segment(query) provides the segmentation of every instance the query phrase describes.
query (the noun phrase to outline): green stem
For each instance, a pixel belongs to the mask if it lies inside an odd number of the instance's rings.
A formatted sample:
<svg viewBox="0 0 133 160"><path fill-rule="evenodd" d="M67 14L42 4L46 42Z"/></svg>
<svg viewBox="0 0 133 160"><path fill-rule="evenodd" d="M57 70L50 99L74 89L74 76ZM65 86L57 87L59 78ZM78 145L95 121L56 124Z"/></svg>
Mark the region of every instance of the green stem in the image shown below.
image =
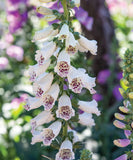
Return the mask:
<svg viewBox="0 0 133 160"><path fill-rule="evenodd" d="M67 0L62 0L62 4L64 11L64 15L67 21L68 21L69 17L69 12L67 6Z"/></svg>
<svg viewBox="0 0 133 160"><path fill-rule="evenodd" d="M67 132L68 124L66 120L64 127L63 125L63 134L64 140L67 136Z"/></svg>

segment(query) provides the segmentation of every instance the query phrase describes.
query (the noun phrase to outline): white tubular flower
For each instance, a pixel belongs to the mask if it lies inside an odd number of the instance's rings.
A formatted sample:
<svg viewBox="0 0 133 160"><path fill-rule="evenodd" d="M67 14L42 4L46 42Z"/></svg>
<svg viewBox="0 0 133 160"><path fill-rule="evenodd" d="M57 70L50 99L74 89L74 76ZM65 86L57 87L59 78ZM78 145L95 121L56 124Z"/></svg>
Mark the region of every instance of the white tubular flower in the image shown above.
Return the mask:
<svg viewBox="0 0 133 160"><path fill-rule="evenodd" d="M72 149L72 143L68 140L66 139L61 145L61 146L58 153L56 155L56 160L71 160L75 159L75 157L74 153Z"/></svg>
<svg viewBox="0 0 133 160"><path fill-rule="evenodd" d="M32 119L31 118L31 123L30 121L32 129L32 133L33 133L35 129L39 126L43 124L48 123L54 120L54 118L50 111L44 111L42 112Z"/></svg>
<svg viewBox="0 0 133 160"><path fill-rule="evenodd" d="M67 121L67 120L71 119L71 117L75 115L75 112L72 107L70 98L65 94L63 94L59 99L58 110L56 112L56 116L59 118L63 119Z"/></svg>
<svg viewBox="0 0 133 160"><path fill-rule="evenodd" d="M45 21L49 22L50 21L54 21L57 17L54 15L47 15L42 19Z"/></svg>
<svg viewBox="0 0 133 160"><path fill-rule="evenodd" d="M57 59L58 55L58 54L61 48L59 47L58 47L53 54Z"/></svg>
<svg viewBox="0 0 133 160"><path fill-rule="evenodd" d="M30 81L33 81L31 82L35 81L38 76L42 74L46 71L50 64L50 59L46 61L45 61L43 65L35 64L37 65L29 66L28 72L29 70Z"/></svg>
<svg viewBox="0 0 133 160"><path fill-rule="evenodd" d="M52 2L52 0L38 0L41 2L48 3L48 2Z"/></svg>
<svg viewBox="0 0 133 160"><path fill-rule="evenodd" d="M35 55L35 59L38 63L39 65L43 65L45 61L51 57L56 49L56 44L52 41L50 42L48 42L50 43L46 45L43 49L36 51L37 54Z"/></svg>
<svg viewBox="0 0 133 160"><path fill-rule="evenodd" d="M95 125L94 119L92 118L92 114L87 113L83 112L85 113L79 115L79 123L86 126L90 126L90 127Z"/></svg>
<svg viewBox="0 0 133 160"><path fill-rule="evenodd" d="M44 39L48 37L48 35L49 37L52 32L53 32L53 28L54 27L51 26L47 27L42 30L35 32L35 34L33 38L33 43L35 41Z"/></svg>
<svg viewBox="0 0 133 160"><path fill-rule="evenodd" d="M66 40L66 52L71 55L75 54L77 51L77 42L74 37L74 35L70 32L69 31L69 36Z"/></svg>
<svg viewBox="0 0 133 160"><path fill-rule="evenodd" d="M53 106L58 97L59 91L59 85L56 83L54 83L51 87L46 93L46 94L43 95L41 99L42 103L42 105L43 105L45 110L50 110Z"/></svg>
<svg viewBox="0 0 133 160"><path fill-rule="evenodd" d="M81 52L88 52L88 49L85 48L78 43L77 44L77 50L79 50Z"/></svg>
<svg viewBox="0 0 133 160"><path fill-rule="evenodd" d="M73 0L74 3L76 7L79 7L80 5L80 0Z"/></svg>
<svg viewBox="0 0 133 160"><path fill-rule="evenodd" d="M46 74L48 73L44 73L44 74L39 76L36 81L37 82L33 83L33 91L37 97L41 97L50 87L52 83L53 79L53 74L51 73Z"/></svg>
<svg viewBox="0 0 133 160"><path fill-rule="evenodd" d="M80 39L78 40L79 44L88 50L94 55L96 55L97 49L97 41L93 40L89 40L81 35L80 34Z"/></svg>
<svg viewBox="0 0 133 160"><path fill-rule="evenodd" d="M100 114L100 112L97 107L98 105L96 101L94 100L93 100L89 102L81 101L78 102L79 108L85 112L90 113L96 114L98 117Z"/></svg>
<svg viewBox="0 0 133 160"><path fill-rule="evenodd" d="M63 24L63 25L58 35L56 36L59 37L60 41L62 39L65 39L69 37L69 26L67 24Z"/></svg>
<svg viewBox="0 0 133 160"><path fill-rule="evenodd" d="M82 72L77 70L76 68L72 67L71 66L69 73L67 77L68 77L69 86L69 90L70 88L73 92L78 93L80 93L82 89L84 86L82 80L83 73Z"/></svg>
<svg viewBox="0 0 133 160"><path fill-rule="evenodd" d="M58 75L62 77L66 77L68 75L70 67L70 56L63 50L59 55L57 60L57 64L54 70Z"/></svg>
<svg viewBox="0 0 133 160"><path fill-rule="evenodd" d="M40 6L37 8L37 12L44 15L52 15L53 13L54 12L50 9L42 6Z"/></svg>
<svg viewBox="0 0 133 160"><path fill-rule="evenodd" d="M38 142L42 142L41 132L40 131L36 131L31 135L33 135L31 144L33 145L34 144Z"/></svg>
<svg viewBox="0 0 133 160"><path fill-rule="evenodd" d="M60 121L57 121L53 123L47 128L43 129L43 132L42 130L41 135L43 140L43 144L47 146L48 146L52 143L52 139L53 141L58 135L61 129L62 124L61 123Z"/></svg>
<svg viewBox="0 0 133 160"><path fill-rule="evenodd" d="M24 107L27 111L31 111L30 110L38 108L42 105L40 99L39 99L35 97L30 97L25 101L27 101L25 106Z"/></svg>

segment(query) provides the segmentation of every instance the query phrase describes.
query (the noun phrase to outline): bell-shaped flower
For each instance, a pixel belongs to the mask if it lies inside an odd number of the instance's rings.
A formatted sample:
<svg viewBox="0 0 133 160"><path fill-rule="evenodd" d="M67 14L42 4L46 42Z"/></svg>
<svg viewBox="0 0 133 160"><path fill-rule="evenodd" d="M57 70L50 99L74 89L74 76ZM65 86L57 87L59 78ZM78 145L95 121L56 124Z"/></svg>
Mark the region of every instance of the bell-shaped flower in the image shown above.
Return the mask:
<svg viewBox="0 0 133 160"><path fill-rule="evenodd" d="M56 83L54 83L46 93L41 97L42 105L43 105L45 110L50 110L53 106L58 97L59 91L59 85Z"/></svg>
<svg viewBox="0 0 133 160"><path fill-rule="evenodd" d="M52 56L56 49L56 44L52 41L50 42L48 43L50 44L48 44L43 48L40 50L36 51L37 54L35 55L35 59L38 63L39 65L43 65L46 60L47 60Z"/></svg>
<svg viewBox="0 0 133 160"><path fill-rule="evenodd" d="M128 139L118 139L113 141L116 146L121 147L126 147L127 146L132 142Z"/></svg>
<svg viewBox="0 0 133 160"><path fill-rule="evenodd" d="M36 97L41 97L50 87L52 83L53 79L53 73L44 73L44 74L39 76L36 81L36 82L33 83L33 92L35 93Z"/></svg>
<svg viewBox="0 0 133 160"><path fill-rule="evenodd" d="M50 59L46 61L45 61L43 65L36 64L32 66L29 66L29 70L28 68L30 79L32 82L35 81L38 76L42 74L46 71L50 64Z"/></svg>
<svg viewBox="0 0 133 160"><path fill-rule="evenodd" d="M63 26L62 26L60 31L58 35L56 36L59 37L59 40L65 39L69 37L69 26L67 24L63 24Z"/></svg>
<svg viewBox="0 0 133 160"><path fill-rule="evenodd" d="M80 39L78 40L79 44L85 48L89 51L92 53L90 54L96 55L97 49L97 41L93 40L89 40L83 36L81 35L80 34Z"/></svg>
<svg viewBox="0 0 133 160"><path fill-rule="evenodd" d="M77 42L74 37L74 35L70 32L69 31L69 36L66 40L66 52L71 55L75 54L77 51Z"/></svg>
<svg viewBox="0 0 133 160"><path fill-rule="evenodd" d="M73 108L72 107L70 98L65 94L64 94L59 98L58 109L56 112L56 116L59 118L63 119L67 121L67 120L71 119L71 117L75 115L75 112Z"/></svg>
<svg viewBox="0 0 133 160"><path fill-rule="evenodd" d="M89 51L78 43L80 42L77 42L77 50L79 50L81 52L87 52Z"/></svg>
<svg viewBox="0 0 133 160"><path fill-rule="evenodd" d="M34 144L40 142L42 142L41 131L36 131L31 135L33 135L31 144L33 145Z"/></svg>
<svg viewBox="0 0 133 160"><path fill-rule="evenodd" d="M54 12L50 9L42 6L38 6L40 7L37 7L37 12L44 15L52 15L53 13Z"/></svg>
<svg viewBox="0 0 133 160"><path fill-rule="evenodd" d="M58 153L56 155L56 159L54 160L71 160L75 159L75 156L73 150L73 146L71 142L72 141L70 141L66 139L66 140L62 142L64 143L62 143Z"/></svg>
<svg viewBox="0 0 133 160"><path fill-rule="evenodd" d="M42 112L32 119L31 118L31 122L29 123L31 123L32 131L30 132L34 132L34 130L39 126L43 124L48 123L54 120L53 114L49 111L42 111Z"/></svg>
<svg viewBox="0 0 133 160"><path fill-rule="evenodd" d="M128 158L127 154L124 154L115 159L116 160L127 160Z"/></svg>
<svg viewBox="0 0 133 160"><path fill-rule="evenodd" d="M69 86L69 90L70 88L73 92L78 93L80 93L83 87L87 88L90 92L92 94L96 93L94 92L96 91L92 88L95 86L95 78L93 78L89 76L86 74L85 75L85 70L81 68L77 69L71 66L70 69L70 70L67 77L68 77Z"/></svg>
<svg viewBox="0 0 133 160"><path fill-rule="evenodd" d="M77 8L78 7L80 6L80 0L72 0Z"/></svg>
<svg viewBox="0 0 133 160"><path fill-rule="evenodd" d="M91 114L84 112L84 113L79 115L79 123L86 126L90 126L90 127L95 125L94 119L92 118L92 114Z"/></svg>
<svg viewBox="0 0 133 160"><path fill-rule="evenodd" d="M41 134L43 140L43 144L47 146L48 146L52 143L52 139L53 140L57 137L60 132L61 128L62 125L60 121L57 121L53 123L47 128L43 129L42 133Z"/></svg>
<svg viewBox="0 0 133 160"><path fill-rule="evenodd" d="M35 34L33 38L33 42L38 40L42 40L48 37L48 35L49 37L52 32L53 32L53 28L54 27L51 26L47 27L42 30L35 32Z"/></svg>
<svg viewBox="0 0 133 160"><path fill-rule="evenodd" d="M33 109L39 108L42 104L41 103L43 102L39 101L41 100L35 97L29 97L26 101L26 105L23 107L28 111L29 111Z"/></svg>
<svg viewBox="0 0 133 160"><path fill-rule="evenodd" d="M84 101L80 101L78 102L79 108L85 112L90 113L96 114L98 117L100 114L100 112L97 107L98 105L96 101L94 100L93 100L89 102Z"/></svg>
<svg viewBox="0 0 133 160"><path fill-rule="evenodd" d="M63 50L59 55L57 61L57 65L55 67L55 69L54 69L57 74L62 77L66 77L68 75L70 67L70 56Z"/></svg>

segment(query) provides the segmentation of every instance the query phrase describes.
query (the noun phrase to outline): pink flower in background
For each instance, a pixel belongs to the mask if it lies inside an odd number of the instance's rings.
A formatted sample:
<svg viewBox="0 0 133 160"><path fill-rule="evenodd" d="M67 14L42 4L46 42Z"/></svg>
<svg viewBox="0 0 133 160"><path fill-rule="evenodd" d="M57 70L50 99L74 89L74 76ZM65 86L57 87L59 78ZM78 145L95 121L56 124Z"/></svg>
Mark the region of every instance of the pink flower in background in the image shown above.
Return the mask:
<svg viewBox="0 0 133 160"><path fill-rule="evenodd" d="M5 57L0 57L0 70L3 70L7 68L8 64L9 63L7 58Z"/></svg>
<svg viewBox="0 0 133 160"><path fill-rule="evenodd" d="M18 46L12 45L13 46L9 46L6 51L7 55L10 57L14 58L18 61L22 61L23 59L23 55L24 53L23 48L22 48Z"/></svg>
<svg viewBox="0 0 133 160"><path fill-rule="evenodd" d="M105 69L105 70L100 71L97 78L98 83L103 84L105 84L111 73L109 69Z"/></svg>
<svg viewBox="0 0 133 160"><path fill-rule="evenodd" d="M100 94L97 93L93 95L92 98L97 101L101 101L103 98L104 97Z"/></svg>
<svg viewBox="0 0 133 160"><path fill-rule="evenodd" d="M121 89L120 85L116 85L113 90L113 94L118 101L122 100L123 98L120 93L119 90L120 87Z"/></svg>
<svg viewBox="0 0 133 160"><path fill-rule="evenodd" d="M23 94L19 97L21 98L14 98L11 103L12 109L17 109L22 102L25 102L28 96L27 94Z"/></svg>
<svg viewBox="0 0 133 160"><path fill-rule="evenodd" d="M5 35L5 41L10 44L11 43L12 43L14 39L12 34L9 33Z"/></svg>

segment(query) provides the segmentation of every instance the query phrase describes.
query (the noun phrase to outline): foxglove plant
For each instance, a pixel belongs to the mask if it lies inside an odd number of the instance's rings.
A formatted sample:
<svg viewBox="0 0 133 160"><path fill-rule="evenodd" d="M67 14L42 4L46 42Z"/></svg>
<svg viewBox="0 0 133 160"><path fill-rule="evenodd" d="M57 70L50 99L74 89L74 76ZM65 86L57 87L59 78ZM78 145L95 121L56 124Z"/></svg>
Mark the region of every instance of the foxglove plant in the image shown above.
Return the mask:
<svg viewBox="0 0 133 160"><path fill-rule="evenodd" d="M70 12L73 7L79 7L80 3L79 0L68 1L64 0L60 0L61 3L64 9L64 13L60 13L56 10L52 10L41 6L37 8L37 11L46 16L45 20L50 21L53 17L59 20L59 23L54 23L40 31L36 32L34 36L33 41L38 41L43 42L43 48L37 51L35 57L37 64L29 67L29 73L30 79L33 83L33 91L36 97L29 97L25 106L25 109L29 111L30 110L38 108L43 105L44 111L31 120L32 132L31 130L33 136L31 144L34 144L38 142L42 142L46 146L52 145L54 147L55 142L58 141L58 135L61 139L60 144L57 145L59 150L55 157L56 160L70 160L75 159L74 150L74 146L79 140L77 137L76 132L72 130L73 122L79 123L86 126L91 126L95 125L94 118L93 120L92 114L100 115L100 112L97 107L98 105L96 101L92 100L91 102L81 101L74 98L75 97L71 98L72 92L77 93L81 93L83 87L89 90L91 94L97 93L94 89L95 85L95 78L91 77L87 74L85 69L81 68L76 68L72 66L70 60L72 55L78 54L78 51L83 52L89 52L96 56L97 48L97 42L94 40L89 40L83 36L79 33L74 31L71 21L69 19L73 17L70 16ZM48 124L47 128L42 129L38 127L44 124ZM53 0L39 0L45 3L50 2ZM79 109L85 112L82 114L78 114ZM71 133L74 136L70 136Z"/></svg>
<svg viewBox="0 0 133 160"><path fill-rule="evenodd" d="M114 124L116 127L124 130L124 133L126 137L125 139L120 139L114 140L114 144L119 147L125 147L129 145L133 146L132 145L133 141L133 106L133 82L132 84L133 78L133 65L132 67L133 59L133 52L127 50L124 56L124 60L123 75L123 81L126 87L126 89L125 90L121 88L120 87L120 92L124 99L124 103L123 101L124 106L120 106L119 109L122 113L115 113L115 116L117 120L114 121ZM131 149L130 151L124 152L126 153L115 159L116 160L122 160L133 159L133 150ZM121 122L122 121L124 122Z"/></svg>

